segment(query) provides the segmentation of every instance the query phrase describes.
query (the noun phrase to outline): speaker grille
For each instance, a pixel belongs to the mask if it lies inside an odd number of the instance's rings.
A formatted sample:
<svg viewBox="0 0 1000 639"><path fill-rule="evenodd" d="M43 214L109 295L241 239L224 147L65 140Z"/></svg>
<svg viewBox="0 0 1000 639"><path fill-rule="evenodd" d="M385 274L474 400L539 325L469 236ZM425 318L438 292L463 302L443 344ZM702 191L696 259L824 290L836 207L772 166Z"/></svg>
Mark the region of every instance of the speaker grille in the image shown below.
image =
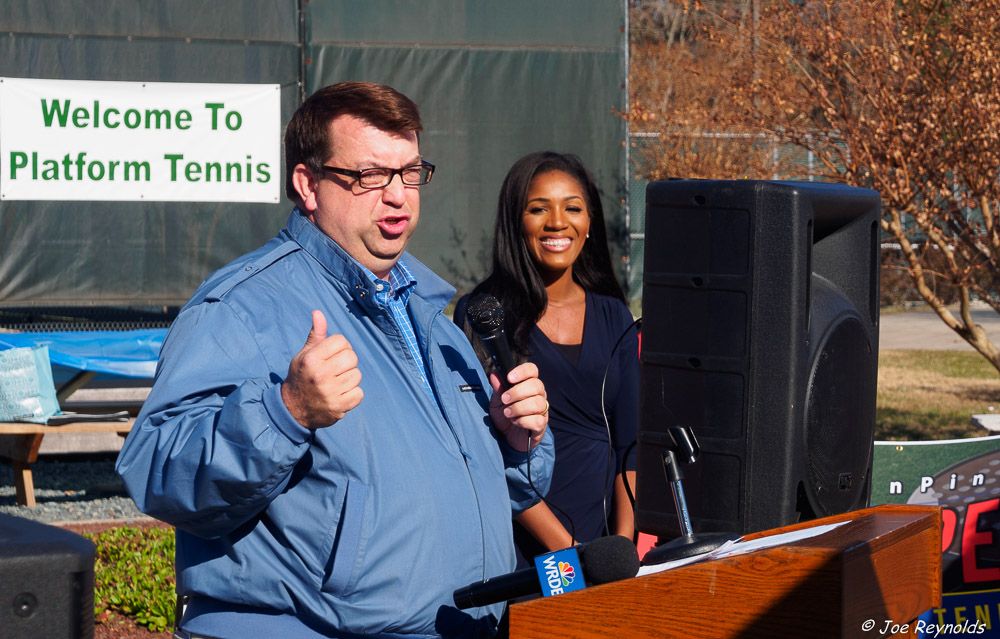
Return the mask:
<svg viewBox="0 0 1000 639"><path fill-rule="evenodd" d="M809 483L807 493L815 512L822 516L848 511L863 505L867 499L872 450L872 416L874 412L874 396L869 373L875 365L868 336L861 322L855 317L848 316L840 321L835 322L817 349L809 391L805 431Z"/></svg>

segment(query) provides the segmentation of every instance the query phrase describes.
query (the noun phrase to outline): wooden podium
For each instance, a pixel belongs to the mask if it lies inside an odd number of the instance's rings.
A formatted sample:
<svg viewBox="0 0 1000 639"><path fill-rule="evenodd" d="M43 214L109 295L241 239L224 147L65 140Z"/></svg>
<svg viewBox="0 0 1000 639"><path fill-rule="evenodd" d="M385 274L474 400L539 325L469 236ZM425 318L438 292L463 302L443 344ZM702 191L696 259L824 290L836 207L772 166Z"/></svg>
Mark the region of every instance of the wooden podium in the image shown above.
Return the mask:
<svg viewBox="0 0 1000 639"><path fill-rule="evenodd" d="M895 636L916 636L914 620L923 612L941 604L941 515L938 507L885 505L744 536L748 540L840 522L846 522L827 533L745 554L708 560L644 576L512 605L510 609L510 638L557 637L589 638L696 637L715 639L727 637L853 637L874 639L894 635L884 631L887 623L897 625Z"/></svg>

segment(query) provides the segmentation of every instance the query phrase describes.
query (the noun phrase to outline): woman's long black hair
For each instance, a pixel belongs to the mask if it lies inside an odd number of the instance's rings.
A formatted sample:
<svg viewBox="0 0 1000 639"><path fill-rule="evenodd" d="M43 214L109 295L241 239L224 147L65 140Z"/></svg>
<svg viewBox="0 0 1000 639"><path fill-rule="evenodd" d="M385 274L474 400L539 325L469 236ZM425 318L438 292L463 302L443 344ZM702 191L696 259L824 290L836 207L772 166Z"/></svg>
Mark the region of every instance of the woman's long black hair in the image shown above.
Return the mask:
<svg viewBox="0 0 1000 639"><path fill-rule="evenodd" d="M504 310L504 328L515 360L519 363L526 360L529 352L530 331L542 316L547 304L547 295L543 281L523 239L523 215L531 182L536 176L553 171L563 172L574 178L584 190L590 217L590 231L583 248L573 265L573 279L586 290L617 298L625 302L625 296L612 268L600 195L592 176L577 156L547 151L529 154L517 161L507 173L499 194L492 249L492 272L486 279L474 288L470 298L480 293L489 293L498 299Z"/></svg>

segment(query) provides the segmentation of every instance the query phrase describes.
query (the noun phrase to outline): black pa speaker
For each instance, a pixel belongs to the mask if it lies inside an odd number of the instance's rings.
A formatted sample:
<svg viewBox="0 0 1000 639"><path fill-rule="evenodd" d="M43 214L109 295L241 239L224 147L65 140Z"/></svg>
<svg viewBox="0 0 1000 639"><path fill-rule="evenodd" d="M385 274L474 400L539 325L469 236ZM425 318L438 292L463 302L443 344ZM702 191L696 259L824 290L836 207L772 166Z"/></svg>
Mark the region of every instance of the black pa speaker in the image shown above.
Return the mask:
<svg viewBox="0 0 1000 639"><path fill-rule="evenodd" d="M683 486L694 532L751 532L866 507L870 498L877 375L879 304L879 194L871 190L833 184L800 182L677 180L650 183L647 188L636 507L637 529L669 540L681 534L674 502L663 468L662 452L675 448L667 429L676 425L689 425L700 445L700 458L683 468Z"/></svg>
<svg viewBox="0 0 1000 639"><path fill-rule="evenodd" d="M94 639L94 569L95 547L89 540L72 532L10 515L0 514L0 639Z"/></svg>

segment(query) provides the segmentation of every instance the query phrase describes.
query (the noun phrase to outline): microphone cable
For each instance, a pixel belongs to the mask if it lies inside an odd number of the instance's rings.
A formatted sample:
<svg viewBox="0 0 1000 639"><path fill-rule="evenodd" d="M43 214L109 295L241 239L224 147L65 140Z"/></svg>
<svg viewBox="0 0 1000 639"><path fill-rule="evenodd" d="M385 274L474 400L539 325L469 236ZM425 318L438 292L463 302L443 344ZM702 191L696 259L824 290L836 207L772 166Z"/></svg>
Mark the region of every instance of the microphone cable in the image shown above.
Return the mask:
<svg viewBox="0 0 1000 639"><path fill-rule="evenodd" d="M638 332L641 328L642 316L632 322L621 334L615 343L608 358L601 384L601 411L608 439L608 454L605 461L605 479L611 474L612 480L612 494L614 489L614 474L610 473L614 457L614 443L605 403L605 392L606 384L611 365L614 360L615 353L624 339L634 327ZM602 512L604 516L605 534L611 534L608 516L607 491L602 492ZM622 476L626 491L630 498L634 510L634 498L628 484L623 465ZM626 450L626 454L635 445L634 440ZM635 356L638 358L638 351Z"/></svg>
<svg viewBox="0 0 1000 639"><path fill-rule="evenodd" d="M534 485L531 475L531 465L530 461L531 453L531 433L527 431L526 473L529 486L534 493L540 498L541 502L551 509L561 514L569 524L570 528L569 532L571 536L571 546L579 543L575 533L575 525L569 514L548 500Z"/></svg>
<svg viewBox="0 0 1000 639"><path fill-rule="evenodd" d="M623 482L626 493L634 512L636 499L634 494L628 482L623 475ZM623 457L626 461L631 453L632 449L636 447L637 443L636 441L632 441L626 448Z"/></svg>

